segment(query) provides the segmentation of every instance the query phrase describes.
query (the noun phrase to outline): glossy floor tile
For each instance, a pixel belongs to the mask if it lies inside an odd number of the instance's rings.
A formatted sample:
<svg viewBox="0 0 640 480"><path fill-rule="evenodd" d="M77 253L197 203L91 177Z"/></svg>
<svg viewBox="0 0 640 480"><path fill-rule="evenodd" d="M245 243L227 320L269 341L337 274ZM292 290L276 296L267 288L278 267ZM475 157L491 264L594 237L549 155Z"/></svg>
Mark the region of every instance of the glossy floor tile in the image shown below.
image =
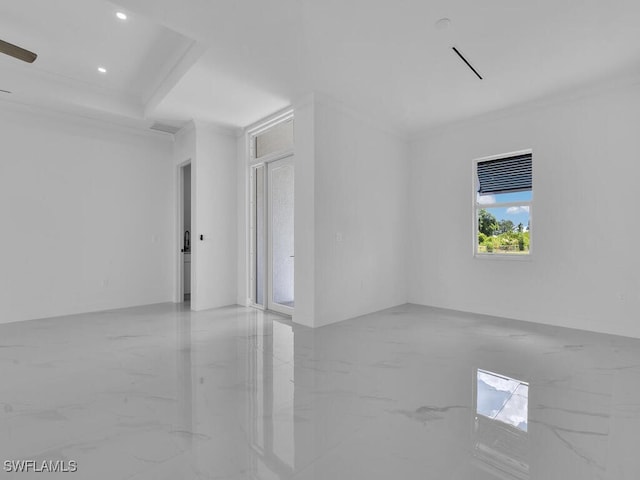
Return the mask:
<svg viewBox="0 0 640 480"><path fill-rule="evenodd" d="M193 314L180 305L163 305L0 325L0 478L49 478L32 470L76 466L77 472L50 475L82 479L280 479L339 480L439 479L631 480L640 478L640 341L408 305L314 330L292 325L278 316L238 306ZM6 472L21 466L30 473Z"/></svg>

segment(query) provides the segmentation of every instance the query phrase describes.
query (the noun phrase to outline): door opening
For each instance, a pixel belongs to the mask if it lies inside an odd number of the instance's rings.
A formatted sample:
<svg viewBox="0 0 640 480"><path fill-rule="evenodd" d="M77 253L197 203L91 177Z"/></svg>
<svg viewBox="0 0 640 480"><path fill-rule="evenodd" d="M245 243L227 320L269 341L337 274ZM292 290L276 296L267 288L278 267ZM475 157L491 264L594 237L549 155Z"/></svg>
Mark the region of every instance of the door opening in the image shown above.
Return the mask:
<svg viewBox="0 0 640 480"><path fill-rule="evenodd" d="M282 113L252 130L248 134L250 185L249 258L249 282L250 304L255 307L272 310L288 315L293 315L295 303L294 296L294 126L293 110Z"/></svg>
<svg viewBox="0 0 640 480"><path fill-rule="evenodd" d="M294 166L292 154L285 157L252 167L251 216L251 300L254 305L292 316L295 304L294 293Z"/></svg>
<svg viewBox="0 0 640 480"><path fill-rule="evenodd" d="M181 291L181 302L190 303L191 297L191 203L191 165L190 163L180 167L181 175L181 186L182 193L181 197L182 211L182 226L181 230L182 234L181 243L181 271L182 269L181 282L182 286Z"/></svg>

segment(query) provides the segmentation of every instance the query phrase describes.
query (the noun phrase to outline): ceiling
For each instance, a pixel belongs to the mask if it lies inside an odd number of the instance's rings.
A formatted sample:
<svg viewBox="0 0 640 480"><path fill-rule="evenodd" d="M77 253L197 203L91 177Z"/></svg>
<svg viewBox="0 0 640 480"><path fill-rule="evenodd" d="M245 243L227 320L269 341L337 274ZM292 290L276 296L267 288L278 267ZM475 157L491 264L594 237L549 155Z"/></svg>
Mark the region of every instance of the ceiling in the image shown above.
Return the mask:
<svg viewBox="0 0 640 480"><path fill-rule="evenodd" d="M49 107L119 122L144 125L157 121L177 126L194 119L234 128L244 127L288 105L307 92L318 91L407 133L619 78L640 76L640 2L629 0L606 2L599 0L541 0L526 2L519 0L268 0L117 0L117 4L101 0L16 0L0 5L0 38L40 54L32 66L0 54L0 89L13 91L1 97L7 100ZM481 81L451 50L455 45L484 77ZM452 21L448 28L438 28L435 23L444 16ZM115 18L118 10L128 13L126 22ZM98 64L108 69L106 74L97 73Z"/></svg>

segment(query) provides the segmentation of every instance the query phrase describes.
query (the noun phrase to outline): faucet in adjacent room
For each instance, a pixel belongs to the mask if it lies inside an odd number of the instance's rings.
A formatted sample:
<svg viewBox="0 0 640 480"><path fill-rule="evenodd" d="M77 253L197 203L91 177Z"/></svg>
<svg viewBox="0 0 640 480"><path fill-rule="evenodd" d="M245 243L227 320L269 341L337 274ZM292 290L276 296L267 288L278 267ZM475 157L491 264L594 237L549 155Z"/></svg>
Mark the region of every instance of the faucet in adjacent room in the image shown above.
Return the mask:
<svg viewBox="0 0 640 480"><path fill-rule="evenodd" d="M187 229L184 234L183 248L183 252L189 252L190 250L190 233Z"/></svg>

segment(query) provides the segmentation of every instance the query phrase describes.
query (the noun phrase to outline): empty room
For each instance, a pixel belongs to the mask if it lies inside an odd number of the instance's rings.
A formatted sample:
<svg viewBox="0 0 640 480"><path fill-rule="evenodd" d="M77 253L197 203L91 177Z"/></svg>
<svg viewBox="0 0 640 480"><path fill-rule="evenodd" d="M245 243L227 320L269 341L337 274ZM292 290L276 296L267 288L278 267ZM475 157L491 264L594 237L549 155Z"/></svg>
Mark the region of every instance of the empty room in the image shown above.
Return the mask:
<svg viewBox="0 0 640 480"><path fill-rule="evenodd" d="M640 278L638 203L640 166L640 3L631 1L392 0L6 0L0 6L0 285L0 479L56 477L95 480L414 480L637 480L640 476Z"/></svg>

